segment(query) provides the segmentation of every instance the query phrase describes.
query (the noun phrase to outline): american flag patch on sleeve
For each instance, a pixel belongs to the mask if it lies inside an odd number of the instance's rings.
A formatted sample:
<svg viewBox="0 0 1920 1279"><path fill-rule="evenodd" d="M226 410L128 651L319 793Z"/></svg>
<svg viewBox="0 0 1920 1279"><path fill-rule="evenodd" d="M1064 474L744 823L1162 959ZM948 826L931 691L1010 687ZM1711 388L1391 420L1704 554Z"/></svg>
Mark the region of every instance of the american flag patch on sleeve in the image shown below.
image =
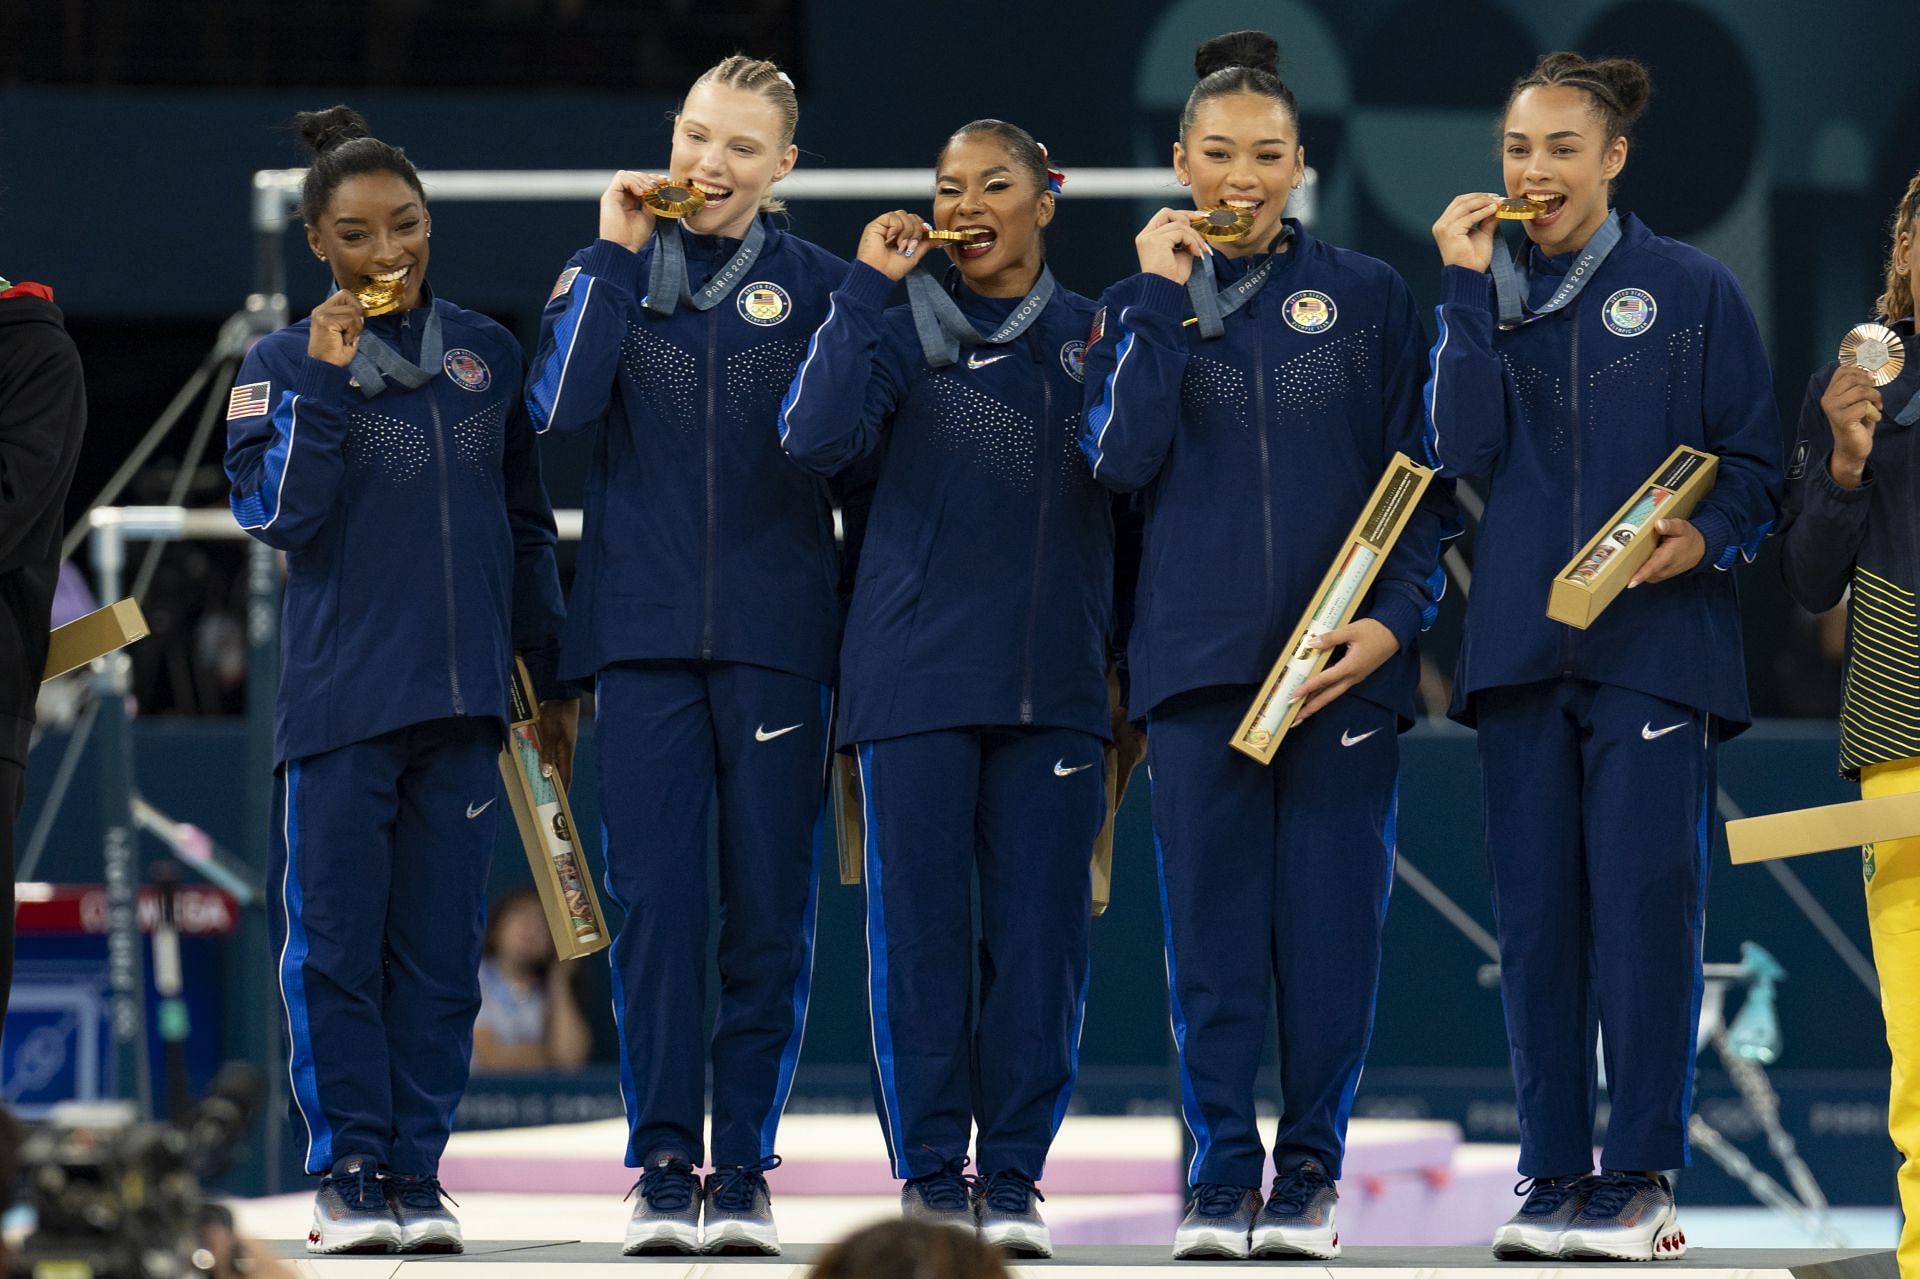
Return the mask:
<svg viewBox="0 0 1920 1279"><path fill-rule="evenodd" d="M570 291L581 269L579 266L572 266L564 270L557 279L550 293L548 301L552 302Z"/></svg>
<svg viewBox="0 0 1920 1279"><path fill-rule="evenodd" d="M269 413L269 380L234 386L230 394L227 421L265 415Z"/></svg>

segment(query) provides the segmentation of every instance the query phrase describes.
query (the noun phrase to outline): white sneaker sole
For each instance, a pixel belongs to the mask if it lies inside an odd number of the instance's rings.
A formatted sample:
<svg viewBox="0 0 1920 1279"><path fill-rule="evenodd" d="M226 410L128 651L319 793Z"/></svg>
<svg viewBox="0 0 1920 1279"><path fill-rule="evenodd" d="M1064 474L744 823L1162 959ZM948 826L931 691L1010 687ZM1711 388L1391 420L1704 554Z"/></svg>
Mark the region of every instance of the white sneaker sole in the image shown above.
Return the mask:
<svg viewBox="0 0 1920 1279"><path fill-rule="evenodd" d="M1563 1235L1559 1254L1562 1258L1652 1262L1679 1260L1687 1251L1686 1239L1677 1222L1677 1210L1669 1209L1656 1220L1651 1231L1618 1231L1586 1232L1570 1229Z"/></svg>
<svg viewBox="0 0 1920 1279"><path fill-rule="evenodd" d="M1497 1258L1512 1260L1535 1258L1554 1259L1562 1256L1562 1232L1534 1230L1530 1228L1507 1225L1497 1230L1492 1242L1492 1251Z"/></svg>
<svg viewBox="0 0 1920 1279"><path fill-rule="evenodd" d="M325 1222L316 1217L307 1239L307 1251L314 1255L359 1254L391 1254L400 1250L403 1239L398 1221L369 1223L351 1227Z"/></svg>
<svg viewBox="0 0 1920 1279"><path fill-rule="evenodd" d="M980 1239L986 1246L1002 1248L1015 1258L1049 1258L1053 1256L1049 1230L1043 1225L1037 1226L1016 1222L980 1226Z"/></svg>
<svg viewBox="0 0 1920 1279"><path fill-rule="evenodd" d="M628 1228L622 1254L630 1256L648 1253L674 1253L693 1255L700 1251L698 1232L695 1227L683 1223L665 1222L648 1222L639 1230Z"/></svg>
<svg viewBox="0 0 1920 1279"><path fill-rule="evenodd" d="M1249 1235L1201 1228L1183 1237L1176 1235L1172 1259L1209 1258L1246 1259L1250 1255Z"/></svg>
<svg viewBox="0 0 1920 1279"><path fill-rule="evenodd" d="M777 1256L782 1253L776 1230L772 1225L758 1226L740 1220L724 1220L707 1225L701 1252L710 1255L747 1254Z"/></svg>
<svg viewBox="0 0 1920 1279"><path fill-rule="evenodd" d="M402 1224L399 1252L406 1253L456 1254L465 1252L462 1234L457 1224L442 1222L433 1222L416 1227L406 1224Z"/></svg>
<svg viewBox="0 0 1920 1279"><path fill-rule="evenodd" d="M1337 1259L1341 1253L1337 1230L1327 1229L1312 1231L1288 1230L1276 1227L1263 1230L1257 1227L1251 1233L1249 1255L1254 1258L1303 1257L1325 1260Z"/></svg>

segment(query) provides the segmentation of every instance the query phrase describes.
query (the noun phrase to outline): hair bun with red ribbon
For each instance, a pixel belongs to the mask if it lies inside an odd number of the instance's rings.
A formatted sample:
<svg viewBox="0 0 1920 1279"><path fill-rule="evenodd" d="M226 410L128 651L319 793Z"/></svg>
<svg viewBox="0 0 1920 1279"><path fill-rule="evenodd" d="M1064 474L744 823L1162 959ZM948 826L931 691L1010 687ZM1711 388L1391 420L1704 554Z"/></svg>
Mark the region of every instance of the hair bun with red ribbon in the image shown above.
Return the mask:
<svg viewBox="0 0 1920 1279"><path fill-rule="evenodd" d="M1058 194L1062 191L1066 178L1065 174L1051 165L1051 158L1044 143L1036 143L1047 166L1047 190L1051 193Z"/></svg>

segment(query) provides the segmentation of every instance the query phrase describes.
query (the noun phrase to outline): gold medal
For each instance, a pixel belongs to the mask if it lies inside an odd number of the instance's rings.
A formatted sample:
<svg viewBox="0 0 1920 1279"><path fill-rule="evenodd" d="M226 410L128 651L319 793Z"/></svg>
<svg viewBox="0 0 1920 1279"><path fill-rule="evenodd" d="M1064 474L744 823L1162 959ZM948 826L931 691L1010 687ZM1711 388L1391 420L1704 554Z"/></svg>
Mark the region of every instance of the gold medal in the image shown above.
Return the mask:
<svg viewBox="0 0 1920 1279"><path fill-rule="evenodd" d="M706 202L706 194L693 182L678 183L669 181L660 183L647 192L642 202L658 216L674 219L681 219L699 212Z"/></svg>
<svg viewBox="0 0 1920 1279"><path fill-rule="evenodd" d="M960 230L935 229L927 232L925 237L932 241L965 244L975 243L993 234L984 228L968 228Z"/></svg>
<svg viewBox="0 0 1920 1279"><path fill-rule="evenodd" d="M1253 209L1223 204L1201 210L1199 215L1191 220L1191 224L1208 241L1225 242L1240 239L1251 230L1254 222Z"/></svg>
<svg viewBox="0 0 1920 1279"><path fill-rule="evenodd" d="M400 308L403 298L407 276L405 270L370 276L367 283L353 290L363 307L365 316L374 317L390 313Z"/></svg>
<svg viewBox="0 0 1920 1279"><path fill-rule="evenodd" d="M1495 213L1496 220L1532 220L1546 212L1548 206L1543 202L1523 196L1506 198L1500 201Z"/></svg>
<svg viewBox="0 0 1920 1279"><path fill-rule="evenodd" d="M1864 323L1854 327L1843 339L1839 351L1840 362L1868 371L1875 387L1885 387L1900 375L1904 366L1904 347L1901 337L1891 329L1877 323Z"/></svg>

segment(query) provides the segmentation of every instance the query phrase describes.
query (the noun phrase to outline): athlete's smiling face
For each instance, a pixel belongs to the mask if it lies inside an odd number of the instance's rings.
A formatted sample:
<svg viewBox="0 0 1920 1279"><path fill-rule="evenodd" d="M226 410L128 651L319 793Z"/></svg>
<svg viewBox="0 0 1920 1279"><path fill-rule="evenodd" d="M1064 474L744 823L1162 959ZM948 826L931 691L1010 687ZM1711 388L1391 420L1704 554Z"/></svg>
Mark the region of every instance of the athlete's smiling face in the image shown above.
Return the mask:
<svg viewBox="0 0 1920 1279"><path fill-rule="evenodd" d="M317 224L306 227L310 247L326 261L339 287L353 292L367 286L373 276L405 271L402 310L420 306L428 265L428 231L432 223L419 194L405 179L392 172L373 172L350 177L339 184Z"/></svg>
<svg viewBox="0 0 1920 1279"><path fill-rule="evenodd" d="M1531 240L1549 255L1583 248L1606 219L1609 206L1609 185L1625 165L1628 143L1624 136L1606 137L1606 125L1589 93L1562 84L1531 87L1515 97L1504 120L1501 141L1504 183L1509 196L1529 196L1549 205L1546 214L1521 223Z"/></svg>
<svg viewBox="0 0 1920 1279"><path fill-rule="evenodd" d="M1042 232L1055 215L1055 197L1023 166L999 137L982 130L954 136L940 155L936 180L933 223L940 230L971 230L982 233L972 243L948 245L947 251L971 286L984 294L1022 296L1039 274L1043 259Z"/></svg>
<svg viewBox="0 0 1920 1279"><path fill-rule="evenodd" d="M724 84L699 83L687 96L674 124L670 165L671 178L698 182L708 200L702 210L686 219L687 228L698 233L743 238L764 195L795 166L798 148L785 138L780 111L766 96Z"/></svg>
<svg viewBox="0 0 1920 1279"><path fill-rule="evenodd" d="M1178 179L1191 185L1195 207L1204 208L1225 204L1252 209L1255 219L1249 232L1235 240L1216 243L1214 247L1230 256L1265 251L1279 228L1290 195L1304 177L1304 155L1294 114L1282 103L1261 93L1237 92L1217 97L1200 104L1186 138L1174 145L1173 164Z"/></svg>

